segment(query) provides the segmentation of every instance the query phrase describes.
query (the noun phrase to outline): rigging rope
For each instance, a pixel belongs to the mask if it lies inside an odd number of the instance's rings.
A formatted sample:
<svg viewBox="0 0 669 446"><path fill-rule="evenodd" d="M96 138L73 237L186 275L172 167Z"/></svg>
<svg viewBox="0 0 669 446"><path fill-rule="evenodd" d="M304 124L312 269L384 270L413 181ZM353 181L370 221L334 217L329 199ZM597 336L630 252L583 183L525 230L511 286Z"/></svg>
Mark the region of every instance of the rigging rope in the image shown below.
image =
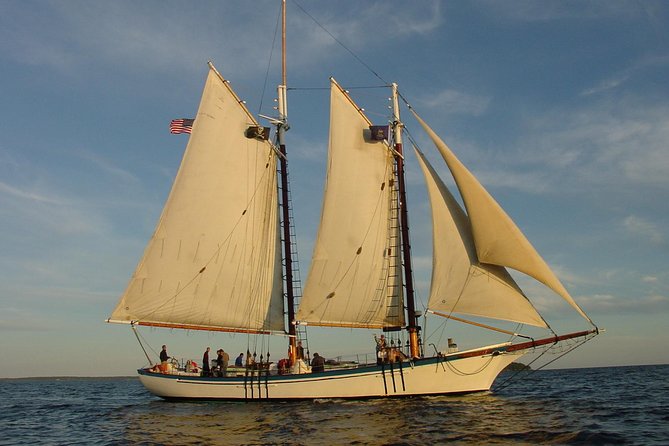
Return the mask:
<svg viewBox="0 0 669 446"><path fill-rule="evenodd" d="M323 25L310 14L295 0L292 2L306 15L319 27L325 32L339 45L358 61L362 65L376 77L387 85L390 84L384 79L355 53L338 39Z"/></svg>
<svg viewBox="0 0 669 446"><path fill-rule="evenodd" d="M150 366L154 365L152 360L150 358L141 340L137 330L134 324L131 324L131 327L136 338L146 357L148 361Z"/></svg>
<svg viewBox="0 0 669 446"><path fill-rule="evenodd" d="M448 368L452 370L455 374L462 376L467 376L474 375L479 373L489 366L493 359L495 355L490 355L490 357L486 363L481 366L478 370L471 372L467 373L462 371L458 369L452 364L450 363L453 361L444 361Z"/></svg>
<svg viewBox="0 0 669 446"><path fill-rule="evenodd" d="M374 89L389 88L391 85L385 84L383 85L357 86L349 87L344 88L345 91L360 89ZM330 87L288 87L287 90L292 91L299 91L320 90L330 90Z"/></svg>

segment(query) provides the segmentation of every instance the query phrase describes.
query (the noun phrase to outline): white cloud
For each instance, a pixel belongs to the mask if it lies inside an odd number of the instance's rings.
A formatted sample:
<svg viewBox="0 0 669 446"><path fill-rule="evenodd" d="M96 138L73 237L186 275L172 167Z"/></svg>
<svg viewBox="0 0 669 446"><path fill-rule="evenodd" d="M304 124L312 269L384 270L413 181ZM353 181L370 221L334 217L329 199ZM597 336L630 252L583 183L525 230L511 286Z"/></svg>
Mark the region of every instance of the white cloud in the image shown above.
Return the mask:
<svg viewBox="0 0 669 446"><path fill-rule="evenodd" d="M476 173L478 180L488 188L500 187L513 189L532 194L539 194L544 193L549 184L546 180L546 175L540 171L518 172L499 170L482 170L478 169Z"/></svg>
<svg viewBox="0 0 669 446"><path fill-rule="evenodd" d="M83 70L87 71L93 66L101 66L107 69L153 70L163 76L174 71L190 71L190 67L201 67L207 59L220 57L225 60L236 54L255 54L259 48L269 48L270 39L259 46L259 40L271 38L275 21L274 14L253 14L253 19L237 21L223 11L224 5L201 3L199 8L172 7L162 2L106 2L71 1L43 3L40 8L49 10L50 19L36 27L30 8L18 8L13 14L3 14L13 21L4 21L12 38L2 40L12 43L3 48L4 52L24 63L47 67L62 73L75 74ZM249 57L244 64L229 64L237 71L260 68L265 64L267 54L262 57ZM255 6L239 4L249 15ZM41 18L48 16L42 11Z"/></svg>
<svg viewBox="0 0 669 446"><path fill-rule="evenodd" d="M61 205L65 204L60 198L56 197L51 197L47 194L43 194L39 192L29 191L20 189L20 188L9 185L3 182L0 182L0 193L4 193L20 199L31 201L44 203L56 205Z"/></svg>
<svg viewBox="0 0 669 446"><path fill-rule="evenodd" d="M478 116L484 113L488 108L490 102L490 98L471 94L451 89L446 89L428 96L424 96L418 100L422 105L422 107L438 111L444 114L457 115L467 115Z"/></svg>
<svg viewBox="0 0 669 446"><path fill-rule="evenodd" d="M18 7L3 13L4 19L0 18L0 43L0 51L25 64L44 67L58 73L72 75L88 72L93 67L115 70L151 72L158 76L201 70L205 61L211 59L219 66L225 66L226 77L237 78L262 75L265 71L275 35L279 6L279 2L235 3L233 15L227 3L199 1L197 8L155 1L135 2L130 1L94 2L72 0L68 2L44 2L39 16L44 22L36 26L37 17L27 8ZM441 3L435 0L419 5L403 2L390 5L386 2L365 3L351 2L345 7L324 2L309 5L306 11L322 24L335 38L354 51L379 45L386 45L389 39L401 39L414 34L427 34L442 24ZM288 27L290 67L295 70L343 55L345 51L331 51L338 44L295 4L289 4ZM400 8L404 19L401 27L388 24L394 17L386 12L393 8ZM274 60L277 64L280 58L275 54Z"/></svg>
<svg viewBox="0 0 669 446"><path fill-rule="evenodd" d="M618 76L606 79L602 81L597 85L588 89L584 90L581 94L585 96L591 95L599 93L616 88L622 84L628 79L630 78L630 73L623 73Z"/></svg>
<svg viewBox="0 0 669 446"><path fill-rule="evenodd" d="M534 110L521 116L514 141L491 144L492 149L483 151L478 143L451 136L447 142L456 148L462 160L477 176L486 187L500 186L534 194L558 193L576 194L582 199L586 194L600 203L621 206L632 197L647 196L651 193L657 194L658 199L669 190L669 107L657 97L649 98L634 97L630 95L616 100L605 98L583 100L580 105L555 106L545 110ZM439 113L486 114L490 99L447 90L423 101L423 107L433 107L436 111L439 103L452 105L438 109ZM420 141L423 146L431 143Z"/></svg>
<svg viewBox="0 0 669 446"><path fill-rule="evenodd" d="M607 92L610 90L616 89L621 86L647 68L652 68L666 66L669 62L669 56L662 55L658 56L647 56L621 71L613 74L609 77L601 81L595 86L585 89L580 95L587 96Z"/></svg>
<svg viewBox="0 0 669 446"><path fill-rule="evenodd" d="M623 313L632 314L645 314L659 312L663 312L669 310L669 297L661 295L653 294L645 296L616 296L608 294L598 294L587 296L578 296L579 303L591 313L598 313L619 314Z"/></svg>
<svg viewBox="0 0 669 446"><path fill-rule="evenodd" d="M650 241L655 244L665 244L665 235L655 224L640 217L631 215L624 219L622 223L624 228L630 233L641 237Z"/></svg>
<svg viewBox="0 0 669 446"><path fill-rule="evenodd" d="M124 183L132 182L133 183L138 183L139 179L132 173L118 167L110 160L96 153L89 151L82 151L84 150L76 152L76 155L85 160L88 161L103 172L115 178Z"/></svg>
<svg viewBox="0 0 669 446"><path fill-rule="evenodd" d="M397 2L393 5L389 5L387 1L382 1L376 2L369 7L365 17L361 17L361 22L364 24L382 17L390 22L386 27L389 36L419 34L423 35L431 33L441 26L444 22L440 0L431 0L418 3L402 1ZM391 10L399 12L395 14L380 14L380 11Z"/></svg>
<svg viewBox="0 0 669 446"><path fill-rule="evenodd" d="M494 17L508 20L524 22L541 22L567 19L592 20L599 20L615 18L628 18L646 14L646 8L636 2L602 2L594 0L567 0L559 2L552 2L529 0L515 0L511 2L501 2L494 0L478 0L479 9Z"/></svg>
<svg viewBox="0 0 669 446"><path fill-rule="evenodd" d="M528 132L520 138L523 142L519 159L530 165L535 164L551 174L552 183L560 186L562 190L579 189L596 185L607 187L609 192L614 193L621 189L653 187L669 191L669 134L669 107L660 103L644 102L638 99L628 98L617 102L601 101L575 110L557 109L527 119Z"/></svg>

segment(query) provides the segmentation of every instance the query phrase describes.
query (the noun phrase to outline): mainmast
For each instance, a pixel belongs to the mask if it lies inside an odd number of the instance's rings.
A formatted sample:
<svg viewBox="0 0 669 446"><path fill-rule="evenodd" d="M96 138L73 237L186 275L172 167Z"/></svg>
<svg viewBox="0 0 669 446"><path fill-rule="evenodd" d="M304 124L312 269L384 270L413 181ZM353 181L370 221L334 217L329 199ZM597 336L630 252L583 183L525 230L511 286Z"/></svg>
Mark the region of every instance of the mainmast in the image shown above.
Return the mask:
<svg viewBox="0 0 669 446"><path fill-rule="evenodd" d="M295 301L293 282L293 263L291 246L289 196L288 183L287 153L285 143L285 133L289 127L287 121L287 102L286 47L286 1L282 0L282 77L281 84L277 87L278 99L278 108L279 118L277 124L277 138L281 155L280 160L281 202L281 208L283 227L284 257L285 267L286 301L288 311L289 357L291 364L295 364L296 356L296 333L294 305Z"/></svg>
<svg viewBox="0 0 669 446"><path fill-rule="evenodd" d="M403 125L400 119L397 84L392 83L393 120L392 125L397 172L399 186L400 202L400 219L402 246L402 251L405 277L407 314L407 329L409 336L410 357L415 358L420 357L420 348L418 340L418 333L420 329L417 323L417 318L415 308L415 304L413 280L410 246L407 202L404 169L404 162L402 138L402 131Z"/></svg>

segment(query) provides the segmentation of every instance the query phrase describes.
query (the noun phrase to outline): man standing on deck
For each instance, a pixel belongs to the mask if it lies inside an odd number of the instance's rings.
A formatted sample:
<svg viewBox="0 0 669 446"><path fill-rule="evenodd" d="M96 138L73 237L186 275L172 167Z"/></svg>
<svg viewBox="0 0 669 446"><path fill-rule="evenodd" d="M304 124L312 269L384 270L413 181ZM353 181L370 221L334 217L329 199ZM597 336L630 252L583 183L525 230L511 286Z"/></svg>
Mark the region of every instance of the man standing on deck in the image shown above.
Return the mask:
<svg viewBox="0 0 669 446"><path fill-rule="evenodd" d="M216 352L218 353L217 360L217 367L220 374L220 376L225 377L227 373L227 369L229 360L229 355L222 349L220 349Z"/></svg>
<svg viewBox="0 0 669 446"><path fill-rule="evenodd" d="M387 350L386 352L387 345L385 337L382 333L379 338L374 337L376 344L377 365L383 364L386 360Z"/></svg>
<svg viewBox="0 0 669 446"><path fill-rule="evenodd" d="M211 374L209 357L210 347L207 347L205 352L204 353L202 361L202 376L210 376Z"/></svg>
<svg viewBox="0 0 669 446"><path fill-rule="evenodd" d="M305 358L304 353L304 349L301 341L298 341L296 348L296 359L300 360L304 360Z"/></svg>
<svg viewBox="0 0 669 446"><path fill-rule="evenodd" d="M168 361L168 359L170 359L166 350L166 345L162 345L162 349L160 353L160 357L161 363L164 363Z"/></svg>

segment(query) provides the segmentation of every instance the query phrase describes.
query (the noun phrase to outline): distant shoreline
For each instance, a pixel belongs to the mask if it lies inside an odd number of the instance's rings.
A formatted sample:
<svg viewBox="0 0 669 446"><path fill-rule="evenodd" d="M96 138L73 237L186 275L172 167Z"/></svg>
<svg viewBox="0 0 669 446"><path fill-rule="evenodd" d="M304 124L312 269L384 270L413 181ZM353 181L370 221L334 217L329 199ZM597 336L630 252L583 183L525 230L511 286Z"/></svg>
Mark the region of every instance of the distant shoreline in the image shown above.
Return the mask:
<svg viewBox="0 0 669 446"><path fill-rule="evenodd" d="M116 380L131 379L136 379L139 377L135 375L133 376L45 376L23 377L1 378L0 377L0 381L4 381L31 380L81 380L112 379Z"/></svg>

